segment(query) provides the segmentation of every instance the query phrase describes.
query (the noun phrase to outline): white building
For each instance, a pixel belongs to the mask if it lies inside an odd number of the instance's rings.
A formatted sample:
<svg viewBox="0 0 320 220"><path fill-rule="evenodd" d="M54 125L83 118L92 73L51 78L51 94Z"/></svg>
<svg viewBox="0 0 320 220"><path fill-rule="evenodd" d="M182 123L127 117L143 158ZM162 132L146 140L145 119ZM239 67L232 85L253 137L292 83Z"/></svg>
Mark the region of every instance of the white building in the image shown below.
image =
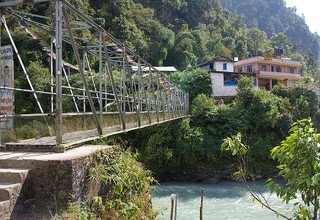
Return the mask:
<svg viewBox="0 0 320 220"><path fill-rule="evenodd" d="M224 57L220 57L205 63L201 65L200 66L208 70L211 76L212 88L212 92L213 96L218 97L229 96L233 96L237 95L237 91L236 78L235 74L233 74L234 70L234 63L235 62L230 59Z"/></svg>

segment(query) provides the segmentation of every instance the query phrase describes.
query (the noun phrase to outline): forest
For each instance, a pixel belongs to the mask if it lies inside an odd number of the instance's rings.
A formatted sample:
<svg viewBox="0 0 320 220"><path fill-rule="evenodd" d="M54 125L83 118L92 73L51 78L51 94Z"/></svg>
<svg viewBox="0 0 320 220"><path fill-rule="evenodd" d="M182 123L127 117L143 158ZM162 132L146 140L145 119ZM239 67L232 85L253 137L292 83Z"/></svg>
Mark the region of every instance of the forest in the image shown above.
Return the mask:
<svg viewBox="0 0 320 220"><path fill-rule="evenodd" d="M301 72L307 80L319 80L320 74L318 66L319 46L319 36L310 31L305 21L295 13L295 9L286 7L284 0L241 1L236 3L232 1L202 0L118 0L111 1L99 0L83 0L79 1L71 0L73 4L107 30L113 35L155 66L166 65L174 66L181 71L189 69L220 56L231 58L238 57L249 57L259 55L272 55L274 47L280 47L284 49L284 56L302 62ZM42 45L33 40L21 25L14 25L13 33L17 46L21 52L21 56L24 61L37 89L41 90L48 89L49 75L48 61L45 52L41 51ZM48 15L52 12L44 4L25 7L25 10L42 15ZM16 87L27 87L24 75L20 66L16 66ZM19 104L19 106L26 105L18 113L36 112L36 105ZM32 97L20 97L16 95L16 102L29 103L35 103ZM2 28L1 39L1 44L5 45L10 42ZM74 63L69 53L64 53L64 58L67 62ZM253 13L262 7L264 13ZM91 35L90 31L85 31L85 35ZM266 10L274 7L278 10ZM75 79L71 83L77 83L77 77ZM97 64L92 71L97 71ZM239 14L236 10L240 11L244 14ZM231 5L238 5L232 8ZM251 16L256 16L253 20Z"/></svg>

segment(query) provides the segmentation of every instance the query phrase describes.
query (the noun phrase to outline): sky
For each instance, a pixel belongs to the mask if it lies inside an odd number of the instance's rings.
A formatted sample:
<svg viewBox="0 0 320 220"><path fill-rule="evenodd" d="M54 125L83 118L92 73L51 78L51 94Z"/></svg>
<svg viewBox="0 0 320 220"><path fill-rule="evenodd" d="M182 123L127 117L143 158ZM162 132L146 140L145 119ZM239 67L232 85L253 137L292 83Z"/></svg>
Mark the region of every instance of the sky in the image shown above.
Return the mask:
<svg viewBox="0 0 320 220"><path fill-rule="evenodd" d="M287 6L291 7L295 6L297 9L297 13L300 15L304 15L306 22L312 32L318 32L319 36L320 34L320 0L284 0L287 2Z"/></svg>

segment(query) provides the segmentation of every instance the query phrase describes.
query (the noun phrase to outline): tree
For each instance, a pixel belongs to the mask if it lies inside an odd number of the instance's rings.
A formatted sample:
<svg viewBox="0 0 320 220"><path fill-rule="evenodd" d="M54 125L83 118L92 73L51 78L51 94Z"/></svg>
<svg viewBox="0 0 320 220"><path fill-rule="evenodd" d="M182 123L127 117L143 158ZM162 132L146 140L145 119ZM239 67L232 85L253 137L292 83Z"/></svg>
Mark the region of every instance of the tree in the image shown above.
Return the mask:
<svg viewBox="0 0 320 220"><path fill-rule="evenodd" d="M195 70L176 73L171 75L172 80L177 84L181 86L181 88L187 92L189 92L190 101L192 102L192 100L200 94L204 94L208 96L211 96L212 92L211 85L211 80L210 75L206 70L202 69L195 69Z"/></svg>
<svg viewBox="0 0 320 220"><path fill-rule="evenodd" d="M295 122L291 127L289 136L278 146L272 149L271 154L272 158L278 161L279 176L283 178L285 182L284 186L272 179L268 179L266 187L277 194L284 202L288 203L299 196L298 202L294 203L294 219L307 219L318 220L320 188L320 159L319 155L320 149L320 136L314 128L310 118ZM250 160L248 152L251 150L242 141L240 132L236 136L232 136L225 139L221 147L221 151L228 151L239 158L237 164L238 170L235 174L238 179L246 184L249 191L253 198L270 210L286 219L292 219L280 213L275 209L269 205L267 200L262 194L253 192L247 184L247 178L255 178L250 171L248 161Z"/></svg>
<svg viewBox="0 0 320 220"><path fill-rule="evenodd" d="M288 38L284 32L280 32L282 33L274 34L271 39L271 44L273 48L279 47L277 48L283 48L285 54L289 54L291 51L292 46Z"/></svg>
<svg viewBox="0 0 320 220"><path fill-rule="evenodd" d="M253 28L249 30L248 49L251 54L251 56L255 56L262 55L264 51L263 50L267 37L266 33L257 28Z"/></svg>
<svg viewBox="0 0 320 220"><path fill-rule="evenodd" d="M318 220L320 188L320 159L319 155L320 149L320 134L317 133L310 118L298 121L292 125L289 136L278 146L271 151L272 158L277 160L279 162L278 169L280 170L279 175L283 177L286 182L285 186L283 186L270 179L267 186L273 191L276 192L277 196L287 203L300 195L300 199L299 202L295 203L296 210L295 214L295 218L300 219L309 219Z"/></svg>

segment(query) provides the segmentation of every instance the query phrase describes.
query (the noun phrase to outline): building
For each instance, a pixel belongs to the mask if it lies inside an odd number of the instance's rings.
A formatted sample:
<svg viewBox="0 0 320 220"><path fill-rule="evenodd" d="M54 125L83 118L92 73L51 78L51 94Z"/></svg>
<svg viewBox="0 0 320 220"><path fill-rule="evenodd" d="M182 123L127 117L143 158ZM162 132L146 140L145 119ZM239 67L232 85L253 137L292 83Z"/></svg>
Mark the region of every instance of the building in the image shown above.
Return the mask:
<svg viewBox="0 0 320 220"><path fill-rule="evenodd" d="M215 71L228 72L233 72L234 70L234 62L230 59L224 57L221 57L214 59L198 66L206 69L211 72Z"/></svg>
<svg viewBox="0 0 320 220"><path fill-rule="evenodd" d="M299 73L299 68L302 66L300 62L294 61L288 58L277 59L277 58L257 56L235 62L226 58L219 58L213 61L203 64L202 67L207 69L211 75L212 87L212 92L214 97L237 96L237 81L241 75L251 76L255 87L270 90L278 83L282 83L289 87L293 87L301 77Z"/></svg>
<svg viewBox="0 0 320 220"><path fill-rule="evenodd" d="M236 85L235 83L233 87L232 85L228 85L228 82L225 82L225 77L231 75L234 71L234 61L228 58L224 57L221 57L217 58L202 64L196 67L201 67L205 69L210 73L212 85L212 90L213 96L217 97L222 96L234 96L237 94Z"/></svg>
<svg viewBox="0 0 320 220"><path fill-rule="evenodd" d="M279 82L289 87L294 87L298 80L302 78L299 73L299 69L302 65L300 62L294 61L288 58L277 59L277 58L257 56L234 63L234 72L241 73L246 73L255 75L257 87L266 89L270 90Z"/></svg>

